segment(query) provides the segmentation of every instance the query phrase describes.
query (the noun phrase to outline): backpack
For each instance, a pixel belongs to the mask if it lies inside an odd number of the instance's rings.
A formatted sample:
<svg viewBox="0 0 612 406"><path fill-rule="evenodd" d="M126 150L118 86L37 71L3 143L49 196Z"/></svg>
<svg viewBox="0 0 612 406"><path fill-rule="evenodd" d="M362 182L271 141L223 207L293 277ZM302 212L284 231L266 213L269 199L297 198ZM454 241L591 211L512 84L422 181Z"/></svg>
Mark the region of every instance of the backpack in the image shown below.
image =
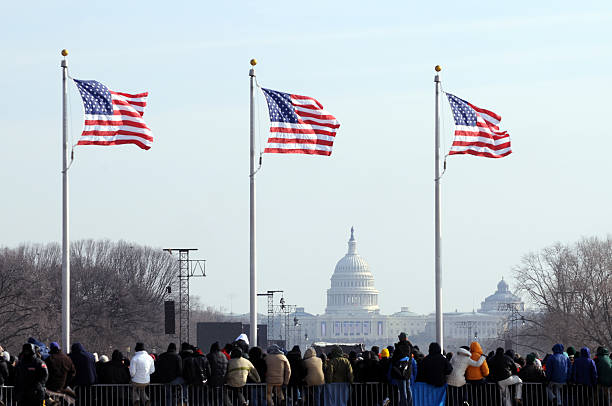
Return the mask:
<svg viewBox="0 0 612 406"><path fill-rule="evenodd" d="M408 357L401 359L398 364L398 368L400 371L403 380L410 380L412 375L412 359Z"/></svg>

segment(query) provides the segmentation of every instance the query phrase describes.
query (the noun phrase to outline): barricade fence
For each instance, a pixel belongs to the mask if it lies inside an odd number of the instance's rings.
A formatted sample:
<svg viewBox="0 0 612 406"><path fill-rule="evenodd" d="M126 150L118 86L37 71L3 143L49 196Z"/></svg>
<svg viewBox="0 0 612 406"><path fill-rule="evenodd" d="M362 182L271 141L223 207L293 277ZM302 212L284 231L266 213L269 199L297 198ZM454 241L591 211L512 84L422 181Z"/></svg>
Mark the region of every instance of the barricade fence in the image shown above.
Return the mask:
<svg viewBox="0 0 612 406"><path fill-rule="evenodd" d="M261 406L334 406L338 405L359 406L400 406L400 396L398 387L390 384L381 383L330 384L308 387L279 386L263 384L251 384L238 388L227 386L220 387L160 384L152 384L142 387L131 385L97 385L76 387L70 396L48 391L50 398L46 402L46 406L131 406L135 405L168 406ZM586 405L601 406L612 406L612 387L577 385L550 385L534 383L522 383L521 388L522 406L536 406L557 405L580 406ZM462 406L467 402L470 406L505 405L515 405L518 385L511 385L506 394L497 384L490 383L468 384L462 387L447 386L445 406ZM0 387L0 406L17 406L15 387ZM414 406L424 404L415 398Z"/></svg>

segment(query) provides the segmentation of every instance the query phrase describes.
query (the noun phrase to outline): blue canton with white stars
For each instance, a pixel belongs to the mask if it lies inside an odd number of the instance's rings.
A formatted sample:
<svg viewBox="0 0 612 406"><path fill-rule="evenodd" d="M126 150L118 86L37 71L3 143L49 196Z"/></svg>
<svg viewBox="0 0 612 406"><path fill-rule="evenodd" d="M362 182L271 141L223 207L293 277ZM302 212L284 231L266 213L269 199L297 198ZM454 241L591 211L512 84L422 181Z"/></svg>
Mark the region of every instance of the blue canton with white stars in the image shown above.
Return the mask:
<svg viewBox="0 0 612 406"><path fill-rule="evenodd" d="M92 80L75 80L74 80L78 88L84 103L85 114L108 115L113 115L113 110L112 99L111 94L108 88L99 82Z"/></svg>
<svg viewBox="0 0 612 406"><path fill-rule="evenodd" d="M268 104L271 123L272 122L299 123L299 118L295 112L294 106L291 101L291 94L262 88Z"/></svg>
<svg viewBox="0 0 612 406"><path fill-rule="evenodd" d="M476 126L477 118L476 112L473 108L469 106L467 102L451 94L447 93L447 95L452 111L456 125L472 126Z"/></svg>

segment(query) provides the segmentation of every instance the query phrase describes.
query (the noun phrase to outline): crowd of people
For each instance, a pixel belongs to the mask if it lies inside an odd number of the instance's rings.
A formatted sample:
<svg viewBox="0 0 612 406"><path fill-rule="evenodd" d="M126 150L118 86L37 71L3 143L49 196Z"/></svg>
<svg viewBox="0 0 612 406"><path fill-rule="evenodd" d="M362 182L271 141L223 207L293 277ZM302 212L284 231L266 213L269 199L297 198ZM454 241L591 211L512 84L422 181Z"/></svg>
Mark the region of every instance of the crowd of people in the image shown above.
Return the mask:
<svg viewBox="0 0 612 406"><path fill-rule="evenodd" d="M329 353L317 354L314 348L308 348L303 354L298 345L287 351L273 344L265 352L259 347L250 347L247 336L242 335L235 341L222 347L218 342L212 344L207 353L187 343L182 343L180 349L172 342L162 354L149 353L143 343L137 343L132 357L128 359L118 350L113 351L110 358L86 351L81 343L74 343L69 354L65 353L55 341L47 345L30 338L16 358L0 346L0 386L15 386L14 394L19 405L42 405L47 398L46 406L54 404L55 394L76 400L76 404L88 404L92 401L78 396L87 388L97 384L131 385L130 403L146 405L157 404L191 404L271 406L288 404L329 405L354 405L356 395L354 383L384 383L374 397L373 392L359 392L373 405L413 405L412 389L418 381L436 388L452 388L454 395L449 403L461 405L493 404L470 395L470 389L490 382L499 386L499 400L506 406L522 404L522 383L541 383L551 404L610 404L609 393L612 386L612 362L607 348L598 347L593 358L588 347L579 350L557 344L543 357L536 353L530 353L523 357L511 350L500 348L487 354L477 341L454 352L443 352L438 343L430 343L427 355L411 343L402 332L396 344L382 349L376 346L366 351L344 354L340 346L334 346ZM187 389L179 396L171 390L166 391L162 399L151 399L148 387L151 383L199 389L222 395L203 397L196 402ZM562 395L562 389L568 384L594 388L582 393L582 397ZM248 383L265 383L265 390L249 391Z"/></svg>

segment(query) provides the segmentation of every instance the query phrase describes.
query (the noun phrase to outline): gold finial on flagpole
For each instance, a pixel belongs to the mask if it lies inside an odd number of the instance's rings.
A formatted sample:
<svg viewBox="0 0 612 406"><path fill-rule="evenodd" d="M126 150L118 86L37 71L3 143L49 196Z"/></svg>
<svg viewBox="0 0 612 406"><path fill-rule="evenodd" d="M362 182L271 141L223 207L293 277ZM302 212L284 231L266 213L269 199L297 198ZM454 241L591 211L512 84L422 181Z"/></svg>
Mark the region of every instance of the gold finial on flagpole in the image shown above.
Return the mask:
<svg viewBox="0 0 612 406"><path fill-rule="evenodd" d="M440 65L436 65L434 69L435 69L436 72L440 72L442 69Z"/></svg>
<svg viewBox="0 0 612 406"><path fill-rule="evenodd" d="M65 49L64 49L61 51L61 55L65 57L68 55L68 51Z"/></svg>
<svg viewBox="0 0 612 406"><path fill-rule="evenodd" d="M252 65L253 67L257 64L257 60L254 58L250 60L251 67Z"/></svg>

